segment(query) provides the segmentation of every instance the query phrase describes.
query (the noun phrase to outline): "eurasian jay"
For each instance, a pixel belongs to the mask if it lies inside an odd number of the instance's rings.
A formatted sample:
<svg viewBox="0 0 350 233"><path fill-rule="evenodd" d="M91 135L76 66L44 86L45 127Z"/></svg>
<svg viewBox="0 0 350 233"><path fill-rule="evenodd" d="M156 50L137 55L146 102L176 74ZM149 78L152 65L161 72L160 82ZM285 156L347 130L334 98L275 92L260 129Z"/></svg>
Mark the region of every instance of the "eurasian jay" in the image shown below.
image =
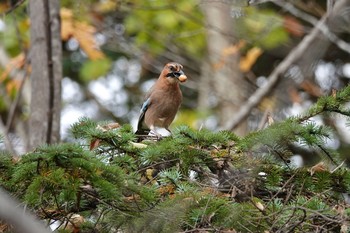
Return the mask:
<svg viewBox="0 0 350 233"><path fill-rule="evenodd" d="M147 135L150 131L160 138L161 134L156 131L156 127L164 128L171 133L169 129L170 125L174 119L182 101L182 93L178 84L187 81L187 76L184 74L182 65L174 62L169 62L171 63L166 64L161 73L157 81L146 95L145 97L145 101L142 106L140 112L136 134L141 135Z"/></svg>

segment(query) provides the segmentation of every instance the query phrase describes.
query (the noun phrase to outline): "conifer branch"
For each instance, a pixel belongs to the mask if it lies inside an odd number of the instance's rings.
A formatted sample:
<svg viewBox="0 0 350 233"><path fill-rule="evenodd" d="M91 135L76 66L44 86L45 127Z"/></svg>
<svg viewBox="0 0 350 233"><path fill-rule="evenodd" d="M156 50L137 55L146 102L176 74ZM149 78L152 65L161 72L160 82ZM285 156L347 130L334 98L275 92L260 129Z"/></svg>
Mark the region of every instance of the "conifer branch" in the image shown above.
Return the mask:
<svg viewBox="0 0 350 233"><path fill-rule="evenodd" d="M287 232L294 229L311 231L319 227L329 231L340 226L348 218L334 213L318 212L319 206L323 209L331 209L335 202L342 203L338 194L350 191L350 170L346 168L332 170L328 169L316 170L310 175L310 169L284 166L272 149L283 157L291 155L287 143L300 142L315 149L319 145L334 159L333 155L325 148L323 138L330 136L327 130L311 122L299 122L297 117L281 122L276 122L265 128L239 139L232 132L213 132L206 130L197 131L187 127L179 127L173 131L173 136L155 143L149 143L145 148L133 148L129 142L136 139L127 126L103 132L95 128L97 124L87 119L73 126L76 136L89 142L93 138L100 138L104 142L91 152L87 146L76 144L65 144L44 146L24 156L19 163L13 164L0 156L0 180L20 185L12 187L18 193L25 192L20 195L42 218L59 220L64 224L69 223L71 214L88 210L98 214L87 227L91 230L109 225L111 229L124 229L133 232L149 227L154 233L159 229L168 229L172 232L192 232L197 229L234 229L241 232L254 232L265 230L280 232ZM338 93L337 101L332 97L324 97L309 113L323 112L326 107L332 109L341 109L347 98L347 89ZM313 226L307 225L315 216L319 221ZM156 175L148 173L147 169L156 170Z"/></svg>
<svg viewBox="0 0 350 233"><path fill-rule="evenodd" d="M337 166L338 166L338 163L334 160L330 154L322 145L318 144L317 145L321 150L322 152L326 154L329 159Z"/></svg>

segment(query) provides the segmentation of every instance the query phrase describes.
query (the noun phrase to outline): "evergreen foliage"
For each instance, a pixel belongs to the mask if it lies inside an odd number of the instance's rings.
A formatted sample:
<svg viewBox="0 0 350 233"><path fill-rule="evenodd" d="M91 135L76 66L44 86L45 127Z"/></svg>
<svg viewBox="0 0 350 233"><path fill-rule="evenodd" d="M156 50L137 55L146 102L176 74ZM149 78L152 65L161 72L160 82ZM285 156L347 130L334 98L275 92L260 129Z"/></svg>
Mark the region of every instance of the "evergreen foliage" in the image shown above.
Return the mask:
<svg viewBox="0 0 350 233"><path fill-rule="evenodd" d="M350 86L334 95L321 98L306 114L279 122L241 138L228 131L212 132L205 130L197 131L183 125L173 130L173 135L158 141L150 140L138 143L130 125L114 127L108 122L95 122L87 118L83 118L72 126L72 134L77 140L73 143L64 143L56 145L44 145L25 155L18 161L13 161L8 153L0 153L0 178L1 186L23 201L41 218L51 222L58 221L61 225L58 231L64 232L69 223L73 224L74 230L84 232L220 232L283 232L344 231L348 229L349 215L349 206L343 198L350 192L350 170L345 166L340 155L326 146L326 140L333 138L331 129L315 123L311 118L317 115L338 113L350 117L350 110L346 106L350 99ZM293 146L305 148L309 151L314 151L321 157L321 162L310 167L294 168L289 162ZM78 214L83 217L84 223L74 223L71 219L72 214Z"/></svg>

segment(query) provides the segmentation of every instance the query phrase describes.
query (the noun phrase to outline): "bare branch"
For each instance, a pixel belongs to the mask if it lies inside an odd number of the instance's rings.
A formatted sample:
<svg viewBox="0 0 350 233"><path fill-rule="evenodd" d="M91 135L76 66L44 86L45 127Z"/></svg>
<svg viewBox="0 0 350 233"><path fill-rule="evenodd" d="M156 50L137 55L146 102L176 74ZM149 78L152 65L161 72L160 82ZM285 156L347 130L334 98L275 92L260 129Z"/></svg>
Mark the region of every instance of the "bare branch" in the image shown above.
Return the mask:
<svg viewBox="0 0 350 233"><path fill-rule="evenodd" d="M286 10L295 16L296 16L310 23L316 27L319 27L320 30L326 37L328 39L333 43L340 49L350 54L350 44L341 39L331 31L327 25L325 23L319 24L317 18L314 17L302 11L295 7L291 3L287 2L283 2L275 1L274 4L275 4ZM331 13L327 13L328 16ZM331 10L332 8L333 4L332 6L331 4Z"/></svg>
<svg viewBox="0 0 350 233"><path fill-rule="evenodd" d="M6 128L1 118L0 119L0 130L2 133L3 139L4 137L4 142L6 149L10 152L14 159L17 159L18 155L17 155L16 151L15 151L10 139L6 130Z"/></svg>
<svg viewBox="0 0 350 233"><path fill-rule="evenodd" d="M248 0L248 5L256 5L268 2L273 2L273 0Z"/></svg>
<svg viewBox="0 0 350 233"><path fill-rule="evenodd" d="M242 121L247 117L252 109L260 103L261 99L267 95L276 84L282 74L286 72L289 67L298 59L303 55L309 46L317 37L320 31L319 27L315 26L309 35L306 35L303 39L288 55L273 71L268 78L266 83L260 88L256 90L245 103L240 106L242 106L239 111L232 119L232 120L227 122L224 129L232 130ZM328 17L326 14L318 23L317 25L320 25L324 23Z"/></svg>
<svg viewBox="0 0 350 233"><path fill-rule="evenodd" d="M21 0L17 1L14 5L12 5L10 9L9 9L4 13L1 15L7 15L14 11L15 10L22 5L25 1L26 0Z"/></svg>
<svg viewBox="0 0 350 233"><path fill-rule="evenodd" d="M326 21L331 17L330 14L325 14L319 21L315 22L315 26L310 33L303 38L303 39L288 55L273 71L268 78L266 83L261 87L254 92L246 102L242 104L240 109L238 113L233 116L230 121L227 122L224 129L231 130L235 129L249 114L252 109L259 104L263 97L267 95L277 83L281 75L286 72L288 68L300 58L301 58L307 49L312 43L318 39L319 33L325 32L324 27ZM337 45L338 45L345 51L350 52L350 48L346 48L349 46L346 42L345 46L341 41L337 41ZM346 0L337 1L336 5L342 5Z"/></svg>
<svg viewBox="0 0 350 233"><path fill-rule="evenodd" d="M327 0L327 12L328 16L332 11L334 6L334 0Z"/></svg>

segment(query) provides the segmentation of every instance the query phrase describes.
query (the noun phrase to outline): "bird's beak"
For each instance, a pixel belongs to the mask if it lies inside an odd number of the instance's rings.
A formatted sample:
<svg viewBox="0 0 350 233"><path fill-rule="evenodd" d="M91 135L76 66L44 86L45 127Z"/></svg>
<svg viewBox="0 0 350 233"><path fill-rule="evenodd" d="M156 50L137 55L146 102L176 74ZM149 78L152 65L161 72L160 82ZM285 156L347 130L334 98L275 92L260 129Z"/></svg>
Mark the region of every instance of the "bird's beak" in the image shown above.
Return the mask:
<svg viewBox="0 0 350 233"><path fill-rule="evenodd" d="M187 78L187 77L181 69L180 71L175 74L176 78L181 82L186 82Z"/></svg>

